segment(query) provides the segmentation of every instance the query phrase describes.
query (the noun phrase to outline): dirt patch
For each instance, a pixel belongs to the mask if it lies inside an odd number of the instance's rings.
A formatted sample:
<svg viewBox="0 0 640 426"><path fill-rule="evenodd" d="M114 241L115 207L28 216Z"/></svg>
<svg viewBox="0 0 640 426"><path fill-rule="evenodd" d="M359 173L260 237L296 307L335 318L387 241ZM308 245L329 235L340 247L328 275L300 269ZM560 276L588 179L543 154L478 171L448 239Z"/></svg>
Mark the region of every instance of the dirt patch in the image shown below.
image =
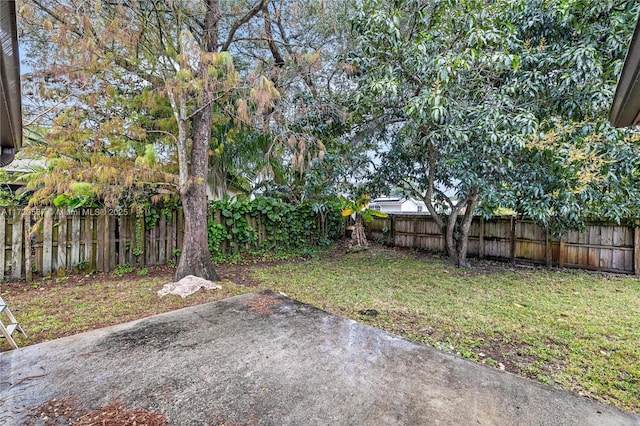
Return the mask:
<svg viewBox="0 0 640 426"><path fill-rule="evenodd" d="M499 338L487 338L484 343L477 353L484 355L479 357L481 363L491 364L497 362L501 364L503 369L509 372L535 380L539 379L538 375L542 375L550 379L554 372L554 368L558 366L542 360L538 357L531 354L531 347L525 343L511 342L506 342ZM548 342L547 346L560 349L560 346Z"/></svg>
<svg viewBox="0 0 640 426"><path fill-rule="evenodd" d="M274 263L253 263L251 264L234 265L226 264L219 264L215 266L217 272L221 280L227 280L239 285L247 287L258 287L261 283L260 281L256 280L251 277L252 272L260 268L274 265Z"/></svg>
<svg viewBox="0 0 640 426"><path fill-rule="evenodd" d="M511 343L506 343L497 339L490 339L477 351L479 355L479 362L491 365L497 363L501 364L503 369L515 374L520 374L522 369L523 365L534 363L536 358L524 355L528 348L523 345L518 345ZM512 354L518 354L523 359L515 359ZM535 379L534 376L529 378Z"/></svg>
<svg viewBox="0 0 640 426"><path fill-rule="evenodd" d="M333 246L330 251L324 252L321 256L321 258L326 260L333 261L339 261L344 260L344 256L350 254L351 242L351 238L342 238L342 239L335 241ZM387 248L384 246L369 241L369 248L374 247L378 247L387 249L392 251L392 248Z"/></svg>
<svg viewBox="0 0 640 426"><path fill-rule="evenodd" d="M103 407L97 410L88 410L77 407L68 399L51 399L37 409L32 422L27 423L27 425L33 425L40 422L47 426L62 425L85 426L95 426L99 425L108 426L132 426L136 425L155 426L163 426L167 424L167 420L165 416L158 413L138 410L134 411L123 408L118 402L114 402Z"/></svg>
<svg viewBox="0 0 640 426"><path fill-rule="evenodd" d="M270 292L264 292L255 295L252 300L244 301L241 303L248 307L248 311L250 312L266 314L273 314L273 308L277 306L281 305L285 302L280 297Z"/></svg>

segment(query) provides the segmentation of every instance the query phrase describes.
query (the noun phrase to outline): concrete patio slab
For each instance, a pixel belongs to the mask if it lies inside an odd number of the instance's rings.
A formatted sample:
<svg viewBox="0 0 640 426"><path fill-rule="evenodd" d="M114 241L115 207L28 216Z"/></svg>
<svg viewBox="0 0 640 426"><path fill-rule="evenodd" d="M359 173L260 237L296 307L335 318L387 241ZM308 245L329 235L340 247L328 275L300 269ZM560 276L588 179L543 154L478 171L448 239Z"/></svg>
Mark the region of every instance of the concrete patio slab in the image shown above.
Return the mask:
<svg viewBox="0 0 640 426"><path fill-rule="evenodd" d="M28 347L0 354L0 425L21 425L33 420L32 416L46 401L68 399L80 408L95 409L116 402L129 409L149 411L165 415L171 425L244 424L279 425L640 425L640 417L588 399L462 359L268 292L260 292L236 297Z"/></svg>

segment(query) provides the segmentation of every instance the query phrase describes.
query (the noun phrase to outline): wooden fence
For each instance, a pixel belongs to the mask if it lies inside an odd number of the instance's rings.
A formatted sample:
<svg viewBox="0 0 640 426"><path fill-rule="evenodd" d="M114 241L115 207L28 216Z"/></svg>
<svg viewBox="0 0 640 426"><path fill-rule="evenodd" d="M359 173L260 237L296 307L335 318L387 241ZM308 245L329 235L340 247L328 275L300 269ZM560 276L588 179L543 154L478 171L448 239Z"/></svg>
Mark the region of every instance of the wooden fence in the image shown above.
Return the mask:
<svg viewBox="0 0 640 426"><path fill-rule="evenodd" d="M138 267L163 264L177 260L177 252L181 247L183 235L183 218L181 210L177 210L168 215L160 214L154 226L146 229L147 223L132 214L123 215L121 211L87 208L69 212L63 209L46 208L29 210L15 209L0 210L0 240L3 244L0 248L0 277L15 280L21 279L32 280L34 273L44 276L56 275L60 276L79 271L112 271L119 266L127 265Z"/></svg>
<svg viewBox="0 0 640 426"><path fill-rule="evenodd" d="M640 275L640 224L626 223L618 224L603 222L588 222L585 230L580 232L572 231L560 238L553 236L549 231L530 220L513 217L494 217L487 220L476 216L470 228L468 256L551 266L586 269ZM444 237L439 233L435 223L429 215L390 215L387 219L377 218L368 225L368 235L371 239L383 241L388 244L401 247L409 247L433 251L445 251Z"/></svg>
<svg viewBox="0 0 640 426"><path fill-rule="evenodd" d="M122 266L130 266L139 269L149 266L178 262L184 234L184 218L181 208L169 211L154 209L138 216L130 211L100 208L80 208L70 212L64 209L47 208L39 209L0 209L0 273L0 279L23 280L31 281L36 276L62 276L72 273L90 271L111 272ZM228 235L220 242L219 253L235 253L243 250L261 247L263 243L276 239L281 233L288 234L287 223L269 226L270 221L260 214L248 213L242 215L242 219L225 217L220 210L210 211L209 221L226 226ZM233 228L239 222L245 223L255 237L255 241L237 241ZM312 228L327 231L326 216L318 215L314 218L317 226ZM305 242L313 244L317 235L306 235Z"/></svg>

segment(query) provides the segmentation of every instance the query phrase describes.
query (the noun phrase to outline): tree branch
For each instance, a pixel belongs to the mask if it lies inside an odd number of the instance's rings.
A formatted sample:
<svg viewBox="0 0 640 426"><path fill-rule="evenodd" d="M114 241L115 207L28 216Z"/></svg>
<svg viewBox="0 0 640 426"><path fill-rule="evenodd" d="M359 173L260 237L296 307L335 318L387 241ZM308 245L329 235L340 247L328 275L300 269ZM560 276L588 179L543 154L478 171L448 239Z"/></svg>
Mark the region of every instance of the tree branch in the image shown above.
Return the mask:
<svg viewBox="0 0 640 426"><path fill-rule="evenodd" d="M267 42L271 53L273 57L275 62L275 66L280 68L285 65L285 61L278 49L275 43L272 30L271 20L270 16L268 12L268 3L263 9L263 13L265 32Z"/></svg>
<svg viewBox="0 0 640 426"><path fill-rule="evenodd" d="M28 122L22 125L24 127L28 127L34 124L38 120L68 100L71 96L76 94L76 92L70 91L67 95L50 107L33 118ZM86 84L82 86L77 90L81 90L85 88Z"/></svg>
<svg viewBox="0 0 640 426"><path fill-rule="evenodd" d="M220 50L223 51L228 51L231 44L234 40L235 34L240 27L246 23L257 14L262 10L267 0L261 0L251 9L242 17L233 24L230 29L227 38L225 42L222 46Z"/></svg>
<svg viewBox="0 0 640 426"><path fill-rule="evenodd" d="M423 200L429 212L440 229L443 230L445 229L445 225L442 219L439 215L435 209L433 205L433 194L435 182L436 157L436 153L433 144L429 144L428 155L427 159L428 165L428 171L427 192Z"/></svg>

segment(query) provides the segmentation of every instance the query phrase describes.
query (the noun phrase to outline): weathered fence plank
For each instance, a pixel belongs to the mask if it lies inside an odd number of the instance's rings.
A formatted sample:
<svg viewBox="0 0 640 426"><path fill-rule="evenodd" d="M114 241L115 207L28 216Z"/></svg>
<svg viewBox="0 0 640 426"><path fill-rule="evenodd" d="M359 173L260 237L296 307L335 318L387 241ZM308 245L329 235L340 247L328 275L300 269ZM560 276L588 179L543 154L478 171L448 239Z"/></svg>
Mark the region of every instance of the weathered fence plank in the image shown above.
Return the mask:
<svg viewBox="0 0 640 426"><path fill-rule="evenodd" d="M117 266L116 236L116 227L117 225L115 216L110 214L107 216L108 222L108 233L107 237L108 241L108 248L109 252L107 258L107 272L114 270Z"/></svg>
<svg viewBox="0 0 640 426"><path fill-rule="evenodd" d="M634 243L633 262L634 274L640 276L640 222L636 222L634 229Z"/></svg>
<svg viewBox="0 0 640 426"><path fill-rule="evenodd" d="M6 211L4 209L0 211L0 279L4 278L6 266Z"/></svg>
<svg viewBox="0 0 640 426"><path fill-rule="evenodd" d="M177 211L176 236L176 248L180 251L182 251L184 232L184 215L181 209Z"/></svg>
<svg viewBox="0 0 640 426"><path fill-rule="evenodd" d="M99 217L97 221L102 222L102 237L103 243L102 247L98 247L99 250L101 250L103 258L103 263L102 272L110 272L110 252L111 246L110 233L111 229L110 216L106 214Z"/></svg>
<svg viewBox="0 0 640 426"><path fill-rule="evenodd" d="M146 228L144 219L138 219L136 223L136 235L135 235L137 247L141 250L137 255L137 264L140 268L144 268L146 265L145 259L147 250L146 239ZM138 235L138 227L140 231Z"/></svg>
<svg viewBox="0 0 640 426"><path fill-rule="evenodd" d="M21 215L17 209L14 209L12 217L12 233L11 256L11 278L14 280L19 280L22 276L23 242L24 241L23 234L23 220Z"/></svg>
<svg viewBox="0 0 640 426"><path fill-rule="evenodd" d="M551 231L549 226L548 225L545 229L545 254L546 266L548 267L552 267L553 263L553 247Z"/></svg>
<svg viewBox="0 0 640 426"><path fill-rule="evenodd" d="M129 246L127 250L126 265L134 266L136 263L136 256L134 255L134 251L136 247L137 240L136 239L136 216L132 215L127 218L127 231Z"/></svg>
<svg viewBox="0 0 640 426"><path fill-rule="evenodd" d="M167 225L167 261L176 261L174 254L174 250L176 247L176 224L177 216L176 212L173 212L170 217L170 219Z"/></svg>
<svg viewBox="0 0 640 426"><path fill-rule="evenodd" d="M105 264L105 246L107 245L105 239L105 222L102 217L98 217L95 226L95 235L96 247L95 254L96 264L95 269L99 271L106 271Z"/></svg>
<svg viewBox="0 0 640 426"><path fill-rule="evenodd" d="M154 226L149 228L149 232L147 234L147 238L145 264L150 265L155 264L156 257L157 227L158 226Z"/></svg>
<svg viewBox="0 0 640 426"><path fill-rule="evenodd" d="M24 263L25 279L28 281L32 281L32 255L31 257L32 249L31 226L31 213L23 214L24 232Z"/></svg>
<svg viewBox="0 0 640 426"><path fill-rule="evenodd" d="M118 258L117 263L123 266L126 262L126 245L128 240L127 235L127 230L124 216L120 216L117 221L118 225L117 250L118 254Z"/></svg>
<svg viewBox="0 0 640 426"><path fill-rule="evenodd" d="M38 211L32 215L32 219L29 227L29 231L32 235L31 259L31 263L34 269L39 267L38 266L42 267L43 263L43 251L44 247L43 240L43 228L44 214ZM34 222L39 222L37 221L41 222L37 230L34 227ZM43 217L36 217L37 214ZM41 271L41 267L39 270Z"/></svg>
<svg viewBox="0 0 640 426"><path fill-rule="evenodd" d="M72 214L71 217L72 220L71 225L71 261L70 265L69 265L71 269L76 268L80 261L80 232L81 220L79 215Z"/></svg>
<svg viewBox="0 0 640 426"><path fill-rule="evenodd" d="M84 217L84 235L83 233L84 247L83 256L81 256L81 261L82 263L88 271L95 270L100 270L97 262L99 262L94 255L93 247L94 235L94 216L88 215Z"/></svg>
<svg viewBox="0 0 640 426"><path fill-rule="evenodd" d="M514 264L515 262L516 240L516 218L512 216L510 219L510 250L509 257L510 263Z"/></svg>
<svg viewBox="0 0 640 426"><path fill-rule="evenodd" d="M43 245L42 268L42 275L46 277L50 276L52 271L53 249L53 220L54 212L52 208L48 208L44 210L43 229Z"/></svg>
<svg viewBox="0 0 640 426"><path fill-rule="evenodd" d="M157 260L158 264L165 264L167 259L166 254L166 245L167 237L166 222L166 218L165 214L161 214L159 221L159 228L158 233L159 231L158 242L158 256Z"/></svg>
<svg viewBox="0 0 640 426"><path fill-rule="evenodd" d="M484 259L485 255L484 230L485 232L485 221L484 217L481 217L480 220L478 232L479 237L478 238L478 256L480 259Z"/></svg>
<svg viewBox="0 0 640 426"><path fill-rule="evenodd" d="M69 264L67 260L67 224L68 218L66 214L61 210L58 215L58 222L57 245L57 262L56 266L57 270L57 275L61 276L65 275Z"/></svg>

